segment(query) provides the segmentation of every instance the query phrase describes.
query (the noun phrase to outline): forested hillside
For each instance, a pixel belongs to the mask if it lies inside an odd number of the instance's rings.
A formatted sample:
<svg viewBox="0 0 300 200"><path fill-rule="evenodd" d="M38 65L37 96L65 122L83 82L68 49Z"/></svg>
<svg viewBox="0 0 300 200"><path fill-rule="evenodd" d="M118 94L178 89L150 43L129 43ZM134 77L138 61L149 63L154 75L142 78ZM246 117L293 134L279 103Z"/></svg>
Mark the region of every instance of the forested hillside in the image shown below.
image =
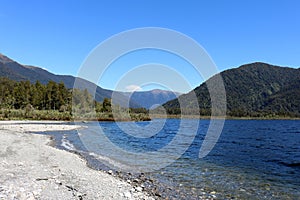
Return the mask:
<svg viewBox="0 0 300 200"><path fill-rule="evenodd" d="M174 94L173 92L161 90L147 91L136 91L133 93L114 91L102 88L87 80L78 78L79 84L76 84L76 88L82 90L87 88L90 93L95 93L95 100L100 102L107 98L111 98L114 92L114 102L124 107L128 106L129 101L129 107L136 108L143 107L147 109L156 104L161 104L175 98L177 94ZM15 61L0 53L0 77L5 77L17 81L29 81L34 84L37 80L42 84L48 84L49 81L53 81L57 83L64 83L66 88L73 88L76 77L68 75L57 75L50 72L44 69L37 67L27 65L23 65Z"/></svg>
<svg viewBox="0 0 300 200"><path fill-rule="evenodd" d="M286 117L300 117L300 97L299 93L300 89L300 69L274 66L263 63L252 63L233 69L227 70L220 73L223 79L226 92L227 108L227 113L229 116L244 117L274 117L279 116ZM211 104L208 90L205 82L193 90L196 94L200 109L200 115L210 115L210 110ZM177 99L163 104L169 114L179 114L181 110ZM193 105L193 103L189 102L191 93L189 93L178 97L188 105ZM214 77L213 77L206 81L214 81ZM187 109L193 111L192 107Z"/></svg>
<svg viewBox="0 0 300 200"><path fill-rule="evenodd" d="M117 105L116 106L120 109L119 116L113 116L112 111L111 99L104 98L103 102L95 101L87 89L83 90L75 89L67 89L63 83L57 83L53 81L49 81L46 85L42 84L38 81L34 84L30 83L30 81L22 81L18 82L7 78L0 77L0 119L21 119L25 118L38 119L63 120L79 119L112 121L115 120L149 120L147 109L137 108L123 108ZM130 113L129 117L124 115L125 112Z"/></svg>

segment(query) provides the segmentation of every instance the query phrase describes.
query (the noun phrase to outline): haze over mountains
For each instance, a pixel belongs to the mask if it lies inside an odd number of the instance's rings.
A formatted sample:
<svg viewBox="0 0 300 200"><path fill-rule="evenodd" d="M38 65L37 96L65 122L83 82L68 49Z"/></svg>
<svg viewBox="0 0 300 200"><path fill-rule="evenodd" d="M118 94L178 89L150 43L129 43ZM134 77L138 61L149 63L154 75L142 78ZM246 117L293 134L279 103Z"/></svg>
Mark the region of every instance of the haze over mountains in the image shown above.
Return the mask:
<svg viewBox="0 0 300 200"><path fill-rule="evenodd" d="M32 83L39 81L43 84L47 84L51 80L58 83L63 82L67 88L73 88L74 84L75 78L74 76L66 75L57 75L49 72L41 68L27 65L22 65L4 55L0 54L0 77L6 77L13 80L19 81L23 81L28 80ZM153 105L158 104L162 104L170 100L175 98L180 93L174 93L169 91L159 90L152 90L154 91L136 92L132 93L124 92L115 92L113 96L117 98L114 102L122 106L127 106L127 102L129 101L129 106L137 108L138 107L150 108ZM87 88L91 94L93 89L96 89L95 100L99 101L103 101L104 98L111 98L112 94L115 91L104 89L87 80L81 79L76 79L79 80L78 89L83 89ZM130 98L130 100L127 99Z"/></svg>

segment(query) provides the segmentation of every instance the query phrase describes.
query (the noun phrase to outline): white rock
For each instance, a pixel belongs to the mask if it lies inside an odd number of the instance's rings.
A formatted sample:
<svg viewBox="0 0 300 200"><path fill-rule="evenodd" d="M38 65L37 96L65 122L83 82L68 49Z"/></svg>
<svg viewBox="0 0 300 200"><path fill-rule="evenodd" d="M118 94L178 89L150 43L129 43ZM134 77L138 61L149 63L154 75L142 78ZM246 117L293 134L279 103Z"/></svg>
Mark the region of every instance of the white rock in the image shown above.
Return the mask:
<svg viewBox="0 0 300 200"><path fill-rule="evenodd" d="M135 192L135 190L136 189L132 188L131 187L130 192L134 193L132 192Z"/></svg>
<svg viewBox="0 0 300 200"><path fill-rule="evenodd" d="M33 194L31 193L25 198L28 200L35 200L35 198Z"/></svg>
<svg viewBox="0 0 300 200"><path fill-rule="evenodd" d="M124 197L129 198L127 199L131 199L131 193L129 192L124 192Z"/></svg>
<svg viewBox="0 0 300 200"><path fill-rule="evenodd" d="M139 186L134 189L138 192L142 192L143 188L142 190L142 187L139 187Z"/></svg>

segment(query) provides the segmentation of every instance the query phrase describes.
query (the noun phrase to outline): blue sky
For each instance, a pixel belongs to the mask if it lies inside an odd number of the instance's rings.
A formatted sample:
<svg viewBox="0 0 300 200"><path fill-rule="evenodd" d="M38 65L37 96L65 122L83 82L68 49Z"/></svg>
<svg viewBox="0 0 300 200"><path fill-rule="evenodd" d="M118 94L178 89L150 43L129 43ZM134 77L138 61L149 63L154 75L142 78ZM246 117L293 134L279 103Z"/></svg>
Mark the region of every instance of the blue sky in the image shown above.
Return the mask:
<svg viewBox="0 0 300 200"><path fill-rule="evenodd" d="M255 0L235 1L215 0L205 1L197 0L193 1L149 0L106 1L102 0L96 1L47 0L43 1L35 0L0 0L1 7L0 12L1 29L0 36L0 52L21 63L43 67L56 74L67 74L76 75L81 65L90 52L101 42L115 34L131 29L145 27L161 27L176 30L192 38L202 45L214 61L220 71L247 63L260 61L282 66L300 67L300 11L300 1L294 0L281 1L277 0L269 0L261 1ZM122 72L118 68L131 62L120 61L120 66L116 66L99 84L105 88L114 89L114 82L119 74L114 72ZM193 74L193 70L187 70L174 66L181 73L185 73L192 87L196 87L203 81ZM147 61L155 56L150 52ZM134 66L127 66L126 70ZM167 59L162 55L162 60Z"/></svg>

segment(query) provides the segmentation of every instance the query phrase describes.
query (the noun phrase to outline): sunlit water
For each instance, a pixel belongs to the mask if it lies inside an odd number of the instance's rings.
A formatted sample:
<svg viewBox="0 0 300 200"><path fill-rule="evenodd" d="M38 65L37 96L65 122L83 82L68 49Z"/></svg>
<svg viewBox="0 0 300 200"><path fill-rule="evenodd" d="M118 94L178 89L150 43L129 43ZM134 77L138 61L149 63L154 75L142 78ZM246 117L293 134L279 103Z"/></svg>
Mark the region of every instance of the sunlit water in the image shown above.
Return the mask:
<svg viewBox="0 0 300 200"><path fill-rule="evenodd" d="M100 122L99 124L105 138L118 147L129 152L146 152L157 151L170 143L176 136L179 126L186 132L188 140L193 139L192 143L181 157L172 164L150 174L162 181L168 180L169 183L200 195L204 191L216 191L220 199L229 199L233 197L244 199L300 199L300 121L294 120L226 120L221 136L212 151L203 159L198 159L199 151L210 122L209 120L200 120L199 128L194 139L192 133L199 120L185 120L181 123L180 119L167 119L161 131L149 138L139 138L127 134L119 128L115 122ZM88 129L83 129L78 137L77 131L63 132L54 132L48 133L55 137L58 147L80 152L93 157L93 160L89 160L91 166L97 169L107 166L111 168L116 167L126 168L124 162L127 158L112 152L98 150L109 147L107 141L98 137L99 125L94 122L83 125L90 125ZM133 132L142 130L132 128L132 122L121 122L122 126ZM149 122L136 122L139 127L147 129ZM82 143L83 136L90 136L85 138ZM175 148L170 151L178 152ZM137 161L136 165L142 164Z"/></svg>

